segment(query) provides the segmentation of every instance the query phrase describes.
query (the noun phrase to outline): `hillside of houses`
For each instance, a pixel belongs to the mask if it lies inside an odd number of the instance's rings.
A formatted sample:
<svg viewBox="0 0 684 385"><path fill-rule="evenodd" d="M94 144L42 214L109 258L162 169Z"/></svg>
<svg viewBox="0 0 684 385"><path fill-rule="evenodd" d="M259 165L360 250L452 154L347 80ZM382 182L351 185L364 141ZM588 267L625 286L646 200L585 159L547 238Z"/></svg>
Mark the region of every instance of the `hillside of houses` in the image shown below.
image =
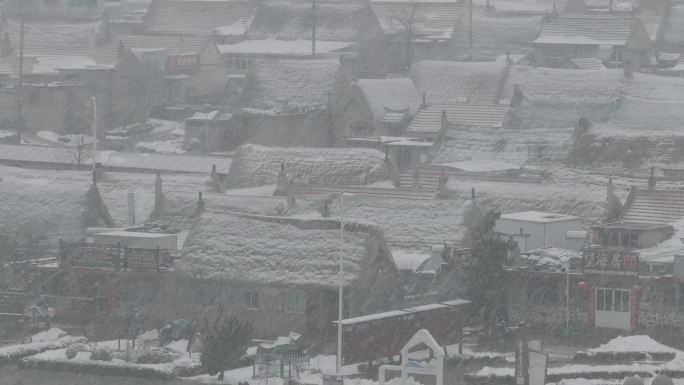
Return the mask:
<svg viewBox="0 0 684 385"><path fill-rule="evenodd" d="M684 76L684 3L677 0L313 0L5 0L0 8L0 384L88 383L107 384L114 379L204 384L399 385L434 384L421 376L437 373L435 383L478 385L618 385L671 385L684 379L684 300Z"/></svg>

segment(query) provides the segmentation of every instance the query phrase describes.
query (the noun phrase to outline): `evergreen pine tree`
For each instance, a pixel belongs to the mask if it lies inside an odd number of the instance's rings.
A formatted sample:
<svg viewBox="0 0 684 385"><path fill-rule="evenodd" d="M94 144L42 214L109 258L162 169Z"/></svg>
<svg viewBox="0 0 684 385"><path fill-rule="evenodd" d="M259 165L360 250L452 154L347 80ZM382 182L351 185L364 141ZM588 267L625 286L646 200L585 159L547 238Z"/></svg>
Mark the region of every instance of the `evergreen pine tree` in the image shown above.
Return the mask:
<svg viewBox="0 0 684 385"><path fill-rule="evenodd" d="M224 377L224 372L227 367L236 362L244 355L249 343L251 336L251 324L241 321L235 316L228 319L224 319L222 323L219 318L210 331L209 329L203 337L203 350L200 360L203 369L212 376L218 374L218 379L222 381Z"/></svg>

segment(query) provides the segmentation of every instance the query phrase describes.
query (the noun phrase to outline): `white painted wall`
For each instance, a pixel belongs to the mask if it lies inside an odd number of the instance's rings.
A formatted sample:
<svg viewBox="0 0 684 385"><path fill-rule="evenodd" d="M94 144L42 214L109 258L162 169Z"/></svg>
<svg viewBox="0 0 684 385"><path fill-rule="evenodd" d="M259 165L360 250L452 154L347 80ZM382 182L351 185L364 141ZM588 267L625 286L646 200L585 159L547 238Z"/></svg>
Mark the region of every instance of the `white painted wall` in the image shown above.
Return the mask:
<svg viewBox="0 0 684 385"><path fill-rule="evenodd" d="M496 224L496 230L501 232L519 234L522 227L524 233L531 234L527 240L527 246L524 238L515 238L521 251L529 251L545 247L555 247L562 248L566 243L566 235L567 231L576 230L582 230L581 223L581 219L563 221L559 222L543 223L519 220L500 218Z"/></svg>

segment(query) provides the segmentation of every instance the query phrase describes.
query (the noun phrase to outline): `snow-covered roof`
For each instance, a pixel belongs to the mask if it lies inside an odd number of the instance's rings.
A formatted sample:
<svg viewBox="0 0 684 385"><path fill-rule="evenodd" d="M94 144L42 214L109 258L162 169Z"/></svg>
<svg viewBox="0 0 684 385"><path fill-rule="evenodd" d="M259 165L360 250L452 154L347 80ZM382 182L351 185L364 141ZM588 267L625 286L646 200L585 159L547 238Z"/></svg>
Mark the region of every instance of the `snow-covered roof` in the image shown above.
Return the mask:
<svg viewBox="0 0 684 385"><path fill-rule="evenodd" d="M48 47L52 46L63 47L78 47L82 48L95 46L95 42L100 26L100 22L81 22L77 23L38 21L26 21L24 27L24 44L25 48L36 47ZM7 34L14 49L17 52L20 44L20 23L15 20L9 19L4 21L0 27L3 35Z"/></svg>
<svg viewBox="0 0 684 385"><path fill-rule="evenodd" d="M646 224L671 225L684 219L684 190L654 190L634 188L630 194L625 204L620 221L626 223L642 223Z"/></svg>
<svg viewBox="0 0 684 385"><path fill-rule="evenodd" d="M261 1L247 33L250 38L274 38L291 40L311 38L312 12L312 3L293 0L266 0ZM350 0L337 2L325 1L319 1L316 5L316 36L318 40L327 41L339 41L346 42L355 41L359 38L363 38L362 33L367 15L363 2L358 0Z"/></svg>
<svg viewBox="0 0 684 385"><path fill-rule="evenodd" d="M278 175L283 164L288 177L296 183L307 183L331 185L362 185L382 179L385 175L384 153L375 149L361 148L307 148L303 147L283 148L276 148L253 145L243 145L237 150L231 170L228 177L228 183L232 188L257 186L277 183Z"/></svg>
<svg viewBox="0 0 684 385"><path fill-rule="evenodd" d="M507 64L495 61L487 62L465 62L443 61L424 60L414 63L411 67L409 75L420 92L426 94L426 103L431 104L450 104L468 102L474 104L497 104L496 100L499 93L499 81Z"/></svg>
<svg viewBox="0 0 684 385"><path fill-rule="evenodd" d="M475 14L473 18L473 28L475 32L473 36L473 54L477 57L496 57L500 55L505 55L507 51L513 54L529 54L529 43L535 39L539 32L543 16L537 15L524 15L509 17L497 15ZM457 25L451 43L462 55L468 52L468 41L469 31L468 24L465 20ZM501 3L513 4L518 3L513 0L502 0Z"/></svg>
<svg viewBox="0 0 684 385"><path fill-rule="evenodd" d="M543 23L541 31L534 44L563 44L622 46L626 44L635 29L643 27L651 40L655 42L660 22L659 17L641 16L637 18L621 15L562 15L562 16L550 18L547 22Z"/></svg>
<svg viewBox="0 0 684 385"><path fill-rule="evenodd" d="M514 213L506 214L501 214L500 219L529 222L538 223L555 223L569 221L581 220L581 218L579 217L569 215L534 211L527 211L523 212Z"/></svg>
<svg viewBox="0 0 684 385"><path fill-rule="evenodd" d="M567 266L571 266L571 271L573 264L571 263L580 261L582 257L578 252L561 248L547 247L523 253L520 257L521 261L525 262L529 265L539 268L546 271L561 271Z"/></svg>
<svg viewBox="0 0 684 385"><path fill-rule="evenodd" d="M400 249L392 249L392 255L394 259L395 264L399 270L405 270L414 272L418 272L419 268L431 257L430 253L409 251Z"/></svg>
<svg viewBox="0 0 684 385"><path fill-rule="evenodd" d="M415 39L447 40L451 38L454 29L467 10L461 3L455 1L419 2L411 2L401 1L397 2L381 1L371 1L371 8L382 29L385 34L398 34L405 33L410 27ZM478 12L483 13L482 7L476 7Z"/></svg>
<svg viewBox="0 0 684 385"><path fill-rule="evenodd" d="M217 45L219 52L223 54L242 55L272 55L295 56L311 56L312 52L312 40L289 40L261 39L259 40L246 40L232 44L221 44ZM347 42L323 41L316 41L316 54L325 54L350 48L355 43Z"/></svg>
<svg viewBox="0 0 684 385"><path fill-rule="evenodd" d="M92 179L90 171L71 171L37 170L0 166L0 198L4 204L0 206L0 233L13 234L15 229L32 230L45 239L51 249L56 249L58 239L72 240L79 239L85 229L84 215L90 210L86 194L90 187ZM127 223L128 215L128 192L135 191L135 217L141 222L148 220L154 206L154 175L108 172L106 177L98 182L98 190L115 225L123 225ZM200 191L206 188L206 175L164 175L162 179L165 193L174 194L182 193L193 198Z"/></svg>
<svg viewBox="0 0 684 385"><path fill-rule="evenodd" d="M282 109L286 112L290 110L311 110L327 107L329 93L333 92L340 64L339 60L331 59L280 59L274 60L258 59L254 65L255 83L255 88L249 107L267 110Z"/></svg>
<svg viewBox="0 0 684 385"><path fill-rule="evenodd" d="M407 110L410 114L415 113L421 103L421 99L415 86L410 78L393 78L389 79L359 79L356 83L372 111L377 120L381 118L386 114L387 109L394 110Z"/></svg>
<svg viewBox="0 0 684 385"><path fill-rule="evenodd" d="M381 237L380 233L371 231L369 226L349 225L345 233L344 244L340 243L339 222L334 220L301 220L290 218L260 217L241 214L236 215L213 206L209 198L204 211L193 227L183 250L177 269L198 277L239 282L263 283L273 285L309 285L330 287L338 285L338 263L341 252L344 259L344 279L346 285L361 284L359 280L380 259L390 259L388 251L373 247L372 237Z"/></svg>
<svg viewBox="0 0 684 385"><path fill-rule="evenodd" d="M221 34L238 35L244 35L250 23L254 13L254 5L249 1L238 0L224 1L207 0L203 1L199 0L188 1L180 0L154 0L146 14L144 26L147 33L169 35L184 35L209 36L216 31Z"/></svg>
<svg viewBox="0 0 684 385"><path fill-rule="evenodd" d="M106 46L113 50L118 50L119 44L123 44L124 48L137 49L150 49L154 50L163 49L168 56L193 53L198 54L206 45L209 38L205 36L184 36L140 34L132 35L116 34L110 37Z"/></svg>
<svg viewBox="0 0 684 385"><path fill-rule="evenodd" d="M447 123L458 127L477 128L501 128L510 109L508 106L496 106L489 104L478 104L454 103L445 105L430 105L420 109L409 125L406 134L419 136L438 133L442 127L442 117L445 111Z"/></svg>

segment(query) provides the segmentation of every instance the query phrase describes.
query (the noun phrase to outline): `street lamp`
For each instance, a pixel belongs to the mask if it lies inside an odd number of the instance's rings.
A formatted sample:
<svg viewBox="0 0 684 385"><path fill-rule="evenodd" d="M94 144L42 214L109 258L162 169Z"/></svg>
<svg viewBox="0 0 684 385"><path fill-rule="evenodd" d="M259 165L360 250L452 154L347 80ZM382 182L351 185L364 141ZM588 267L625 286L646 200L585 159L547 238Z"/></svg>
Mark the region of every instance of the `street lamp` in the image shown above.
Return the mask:
<svg viewBox="0 0 684 385"><path fill-rule="evenodd" d="M343 263L344 241L344 196L351 196L352 194L341 192L339 193L340 201L340 245L339 262L338 285L338 325L336 367L336 372L337 376L341 376L342 360L342 336L343 304L343 291L344 279L343 275L344 267Z"/></svg>

